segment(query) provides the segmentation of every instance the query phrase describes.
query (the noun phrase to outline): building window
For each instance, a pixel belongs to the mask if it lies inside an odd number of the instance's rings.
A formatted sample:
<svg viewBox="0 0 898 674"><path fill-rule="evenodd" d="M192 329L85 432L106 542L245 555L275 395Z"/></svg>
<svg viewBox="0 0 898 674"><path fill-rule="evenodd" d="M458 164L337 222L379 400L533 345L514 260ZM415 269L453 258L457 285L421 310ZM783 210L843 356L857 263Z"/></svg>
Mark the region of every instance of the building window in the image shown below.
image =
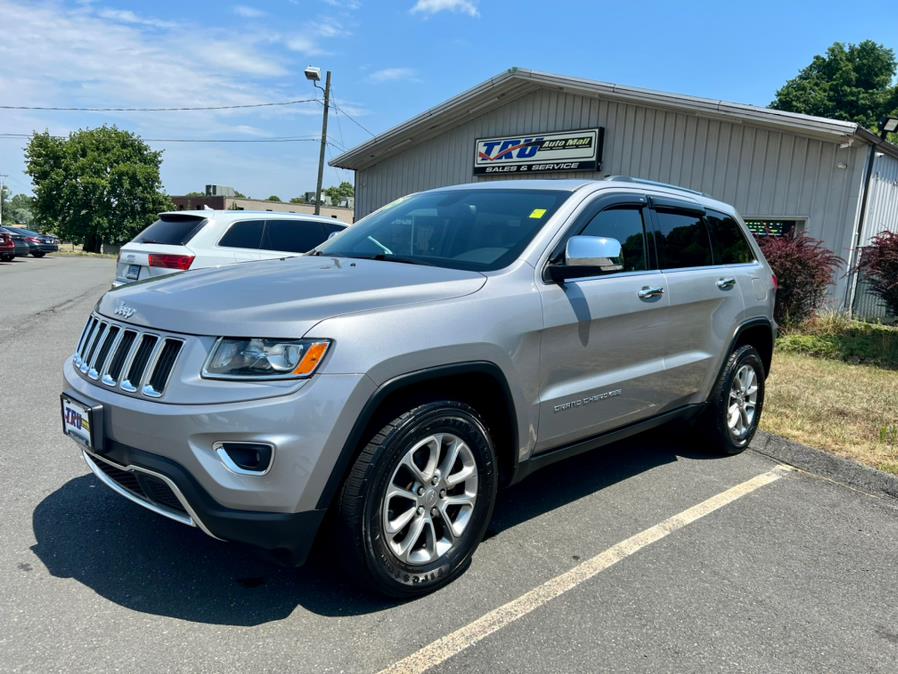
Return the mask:
<svg viewBox="0 0 898 674"><path fill-rule="evenodd" d="M753 219L746 219L746 224L749 230L757 237L764 237L769 236L778 237L787 236L793 233L799 233L804 230L805 221L801 219Z"/></svg>

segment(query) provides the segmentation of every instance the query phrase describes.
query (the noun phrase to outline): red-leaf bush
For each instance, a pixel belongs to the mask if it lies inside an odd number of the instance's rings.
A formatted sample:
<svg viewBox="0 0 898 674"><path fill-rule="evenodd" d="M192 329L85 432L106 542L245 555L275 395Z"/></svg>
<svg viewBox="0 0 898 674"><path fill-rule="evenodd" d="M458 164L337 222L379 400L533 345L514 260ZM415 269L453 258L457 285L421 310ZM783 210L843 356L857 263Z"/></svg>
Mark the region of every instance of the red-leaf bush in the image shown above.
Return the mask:
<svg viewBox="0 0 898 674"><path fill-rule="evenodd" d="M801 233L794 233L780 237L769 236L758 238L761 249L777 277L779 286L776 296L775 319L781 326L795 325L812 317L824 300L827 288L833 281L833 273L844 261L827 248L818 240Z"/></svg>
<svg viewBox="0 0 898 674"><path fill-rule="evenodd" d="M872 291L878 295L885 303L893 314L898 315L898 233L885 231L881 233L874 238L869 246L865 247L861 256L859 267L865 274L870 283Z"/></svg>

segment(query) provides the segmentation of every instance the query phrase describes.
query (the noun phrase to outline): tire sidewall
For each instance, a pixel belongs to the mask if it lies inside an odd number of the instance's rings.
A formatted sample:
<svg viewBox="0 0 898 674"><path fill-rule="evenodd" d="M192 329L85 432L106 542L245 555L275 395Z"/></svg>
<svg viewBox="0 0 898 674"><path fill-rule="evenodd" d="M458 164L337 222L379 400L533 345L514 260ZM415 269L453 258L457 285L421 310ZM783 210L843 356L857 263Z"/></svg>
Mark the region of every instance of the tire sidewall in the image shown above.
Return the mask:
<svg viewBox="0 0 898 674"><path fill-rule="evenodd" d="M459 403L444 402L423 406L389 435L383 444L381 456L374 462L363 511L363 542L370 572L381 582L394 587L401 594L415 594L424 593L449 582L465 570L491 519L497 486L494 450L485 426L471 409ZM436 432L451 432L464 440L471 450L477 464L478 474L477 498L474 513L459 542L448 552L430 564L418 566L407 565L396 558L390 549L383 531L382 510L387 486L398 463L417 440Z"/></svg>
<svg viewBox="0 0 898 674"><path fill-rule="evenodd" d="M729 453L738 453L745 449L750 443L758 429L763 409L765 394L765 371L760 355L754 347L747 345L741 347L734 352L729 359L717 392L714 409L715 430L723 445L723 449ZM754 369L758 384L758 389L755 412L751 428L744 438L737 440L731 432L727 423L729 396L733 381L738 371L743 365L749 365Z"/></svg>

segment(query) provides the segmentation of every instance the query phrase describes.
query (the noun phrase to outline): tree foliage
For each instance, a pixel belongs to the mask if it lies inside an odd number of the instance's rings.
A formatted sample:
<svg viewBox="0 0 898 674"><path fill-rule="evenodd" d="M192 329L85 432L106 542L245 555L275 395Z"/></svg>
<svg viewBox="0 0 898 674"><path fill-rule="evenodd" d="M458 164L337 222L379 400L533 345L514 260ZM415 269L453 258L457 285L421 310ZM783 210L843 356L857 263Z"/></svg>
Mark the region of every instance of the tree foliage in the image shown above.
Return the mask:
<svg viewBox="0 0 898 674"><path fill-rule="evenodd" d="M55 137L46 132L34 135L26 148L27 171L33 180L35 225L55 232L63 238L83 245L86 251L99 252L102 243L123 244L152 222L158 212L174 208L172 202L161 190L160 172L161 152L152 150L135 134L110 126L73 132L66 138Z"/></svg>
<svg viewBox="0 0 898 674"><path fill-rule="evenodd" d="M785 326L795 325L811 318L820 307L825 297L827 288L833 281L833 273L845 261L823 246L822 242L803 233L797 234L793 233L782 237L767 236L758 239L765 257L776 275L779 287L777 291L774 314L776 322Z"/></svg>
<svg viewBox="0 0 898 674"><path fill-rule="evenodd" d="M24 194L17 194L10 197L11 191L4 185L0 194L0 204L2 204L2 222L6 225L18 224L27 226L31 225L33 220L32 205L32 198Z"/></svg>
<svg viewBox="0 0 898 674"><path fill-rule="evenodd" d="M325 197L333 204L339 204L343 199L354 197L354 187L349 181L343 181L337 186L332 186L325 189L324 192Z"/></svg>
<svg viewBox="0 0 898 674"><path fill-rule="evenodd" d="M855 45L837 42L828 48L824 55L816 55L810 64L780 89L770 107L777 109L855 122L877 132L883 118L898 112L898 89L893 82L896 71L896 58L893 50L868 39Z"/></svg>
<svg viewBox="0 0 898 674"><path fill-rule="evenodd" d="M898 233L885 231L875 236L870 245L864 248L860 259L859 268L864 271L871 284L871 288L886 304L894 315L898 316Z"/></svg>
<svg viewBox="0 0 898 674"><path fill-rule="evenodd" d="M266 199L269 201L277 202L281 202L281 198L276 195L271 195Z"/></svg>

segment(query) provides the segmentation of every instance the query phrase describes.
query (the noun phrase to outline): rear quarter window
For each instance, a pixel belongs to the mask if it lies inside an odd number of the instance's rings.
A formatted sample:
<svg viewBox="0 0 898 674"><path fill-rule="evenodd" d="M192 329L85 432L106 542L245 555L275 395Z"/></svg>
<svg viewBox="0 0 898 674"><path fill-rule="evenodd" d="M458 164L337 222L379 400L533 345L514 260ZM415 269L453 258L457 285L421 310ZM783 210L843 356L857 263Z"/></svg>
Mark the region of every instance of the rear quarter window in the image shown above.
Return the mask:
<svg viewBox="0 0 898 674"><path fill-rule="evenodd" d="M185 245L206 225L207 219L194 216L171 215L162 217L143 230L133 241L134 243L176 245Z"/></svg>
<svg viewBox="0 0 898 674"><path fill-rule="evenodd" d="M709 211L706 216L713 247L715 264L739 264L753 262L755 258L751 248L739 224L731 217L717 212Z"/></svg>
<svg viewBox="0 0 898 674"><path fill-rule="evenodd" d="M320 222L289 219L284 220L267 220L261 248L265 250L304 253L316 247L326 239L328 234Z"/></svg>

